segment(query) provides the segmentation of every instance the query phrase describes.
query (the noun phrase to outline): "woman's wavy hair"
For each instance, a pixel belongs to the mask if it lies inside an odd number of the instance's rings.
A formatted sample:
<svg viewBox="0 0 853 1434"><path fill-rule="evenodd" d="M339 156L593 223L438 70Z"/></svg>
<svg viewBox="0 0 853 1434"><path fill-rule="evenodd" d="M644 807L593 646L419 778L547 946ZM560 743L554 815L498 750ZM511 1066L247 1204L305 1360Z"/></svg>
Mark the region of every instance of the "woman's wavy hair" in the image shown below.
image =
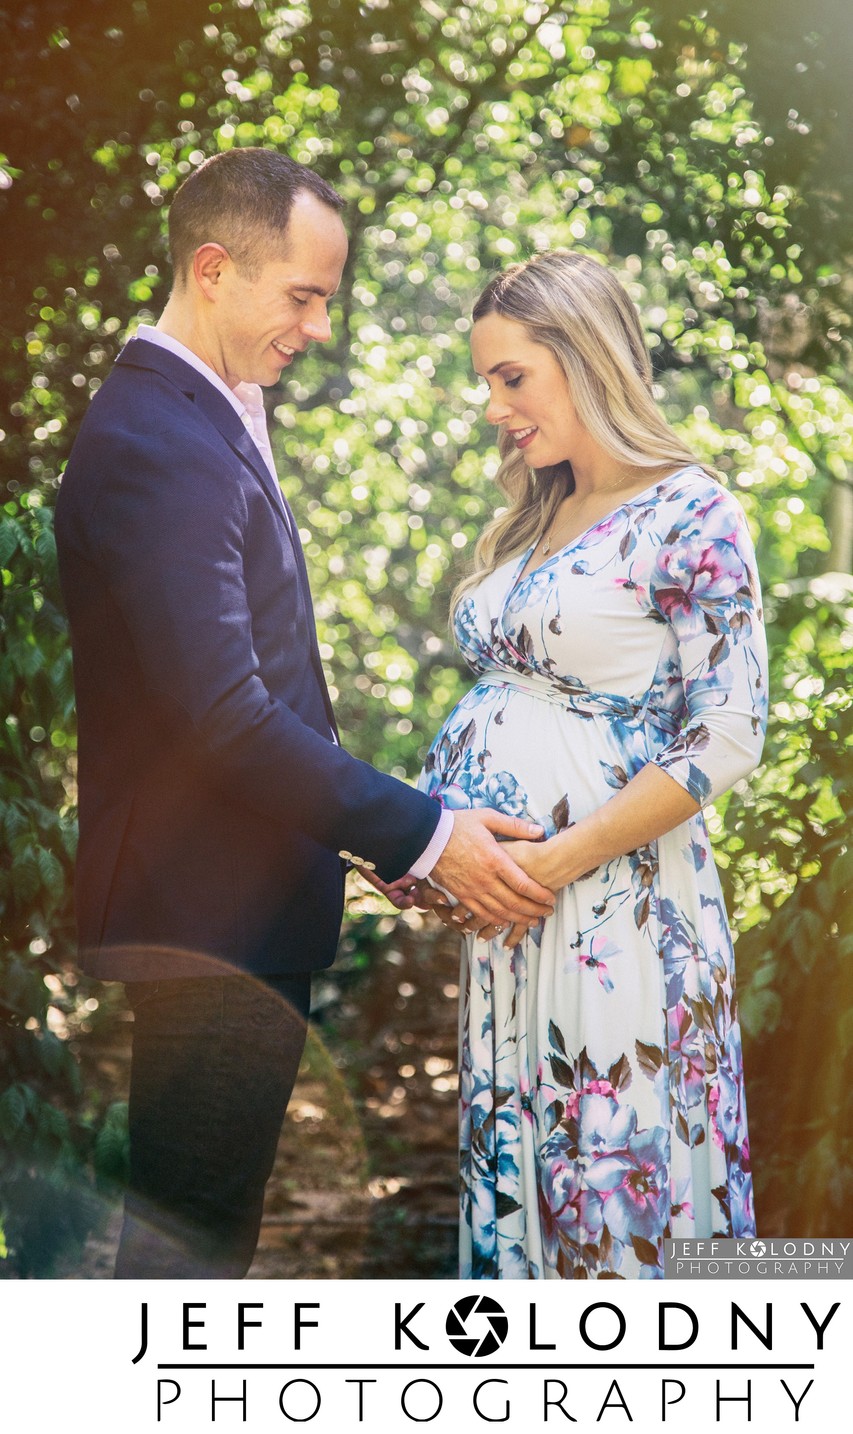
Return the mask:
<svg viewBox="0 0 853 1434"><path fill-rule="evenodd" d="M715 478L720 475L699 460L668 424L652 398L652 367L637 309L615 275L600 261L572 251L552 251L511 266L491 280L474 304L473 321L494 313L523 324L529 339L547 348L561 366L578 419L604 450L619 462L655 471L663 466L699 465ZM451 615L464 593L506 561L526 550L548 527L560 502L574 487L570 462L531 470L505 429L497 440L502 461L495 479L509 506L486 526L475 547L473 572L458 584L451 599Z"/></svg>

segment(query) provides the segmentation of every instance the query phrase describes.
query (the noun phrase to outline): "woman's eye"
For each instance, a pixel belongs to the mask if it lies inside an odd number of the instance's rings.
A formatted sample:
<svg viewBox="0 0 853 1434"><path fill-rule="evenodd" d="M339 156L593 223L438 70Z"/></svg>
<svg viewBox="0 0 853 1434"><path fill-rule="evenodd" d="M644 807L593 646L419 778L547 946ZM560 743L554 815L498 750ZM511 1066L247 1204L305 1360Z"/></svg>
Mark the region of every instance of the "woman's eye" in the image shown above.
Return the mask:
<svg viewBox="0 0 853 1434"><path fill-rule="evenodd" d="M514 389L520 386L522 379L522 375L519 375L512 378L508 378L504 381L507 387Z"/></svg>
<svg viewBox="0 0 853 1434"><path fill-rule="evenodd" d="M296 295L291 295L292 300L294 304L300 307L305 307L308 302L308 298L301 298Z"/></svg>

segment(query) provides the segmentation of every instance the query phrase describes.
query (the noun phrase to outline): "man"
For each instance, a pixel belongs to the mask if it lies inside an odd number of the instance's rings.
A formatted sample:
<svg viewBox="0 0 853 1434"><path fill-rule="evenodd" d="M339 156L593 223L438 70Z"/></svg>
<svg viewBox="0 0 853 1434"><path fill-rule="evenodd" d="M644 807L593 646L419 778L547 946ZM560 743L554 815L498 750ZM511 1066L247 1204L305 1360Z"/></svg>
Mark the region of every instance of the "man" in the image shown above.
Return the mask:
<svg viewBox="0 0 853 1434"><path fill-rule="evenodd" d="M159 324L129 342L84 419L61 488L55 517L62 584L71 626L79 723L78 919L83 965L92 975L125 981L135 1019L129 1117L131 1176L116 1272L119 1277L211 1277L246 1273L256 1244L264 1190L304 1041L311 972L333 961L342 910L344 862L362 863L382 881L431 874L478 922L532 918L548 908L551 895L523 874L492 835L530 836L529 825L491 812L442 813L432 800L346 754L338 743L319 656L304 563L295 523L276 482L258 387L273 385L299 352L330 337L327 306L341 279L347 248L337 193L309 170L272 151L243 149L217 155L184 182L169 213L174 287Z"/></svg>

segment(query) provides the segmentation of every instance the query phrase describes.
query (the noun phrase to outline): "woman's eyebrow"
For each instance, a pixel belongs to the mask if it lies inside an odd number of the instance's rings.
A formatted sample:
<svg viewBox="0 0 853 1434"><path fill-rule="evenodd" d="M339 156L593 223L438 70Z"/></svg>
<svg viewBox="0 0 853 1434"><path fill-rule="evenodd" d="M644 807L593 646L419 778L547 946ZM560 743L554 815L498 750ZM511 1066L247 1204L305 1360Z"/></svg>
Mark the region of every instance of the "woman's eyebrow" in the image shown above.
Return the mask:
<svg viewBox="0 0 853 1434"><path fill-rule="evenodd" d="M493 366L484 374L475 369L473 371L477 378L486 379L497 373L505 367L518 367L522 369L523 365L520 361L508 360L504 360Z"/></svg>

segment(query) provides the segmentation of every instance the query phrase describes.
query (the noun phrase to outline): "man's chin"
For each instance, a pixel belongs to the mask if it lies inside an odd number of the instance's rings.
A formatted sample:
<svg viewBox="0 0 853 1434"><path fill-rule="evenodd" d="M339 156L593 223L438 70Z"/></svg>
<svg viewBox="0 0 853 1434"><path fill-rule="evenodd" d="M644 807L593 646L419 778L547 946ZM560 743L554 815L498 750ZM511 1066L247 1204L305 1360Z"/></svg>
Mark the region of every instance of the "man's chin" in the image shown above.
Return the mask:
<svg viewBox="0 0 853 1434"><path fill-rule="evenodd" d="M283 372L287 365L276 363L271 365L266 365L263 371L258 372L251 381L253 381L263 388L272 387L279 383Z"/></svg>

